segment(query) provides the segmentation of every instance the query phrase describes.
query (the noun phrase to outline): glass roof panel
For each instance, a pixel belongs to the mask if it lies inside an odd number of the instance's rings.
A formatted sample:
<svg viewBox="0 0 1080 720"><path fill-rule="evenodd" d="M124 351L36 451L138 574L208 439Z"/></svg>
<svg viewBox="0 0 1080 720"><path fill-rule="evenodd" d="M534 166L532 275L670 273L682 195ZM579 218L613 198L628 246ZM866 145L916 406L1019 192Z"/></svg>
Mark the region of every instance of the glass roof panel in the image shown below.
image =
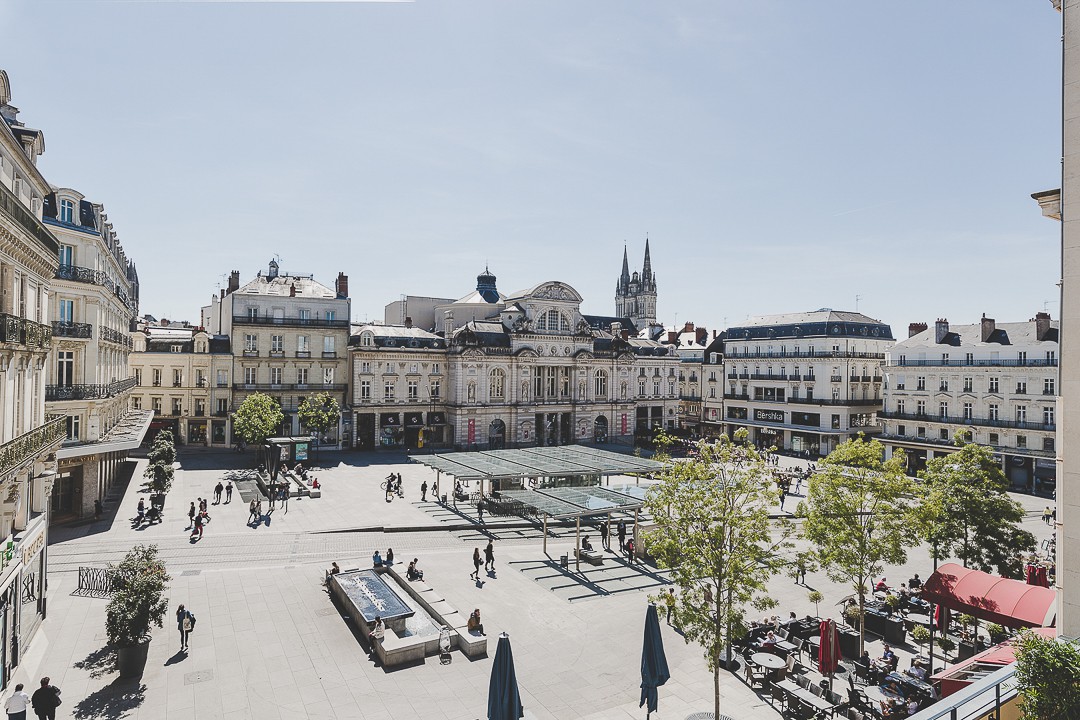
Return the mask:
<svg viewBox="0 0 1080 720"><path fill-rule="evenodd" d="M655 472L663 469L663 464L639 457L577 445L569 446L469 452L414 456L412 460L455 477L465 479L523 477L539 475L556 476L595 474L612 475L633 472Z"/></svg>

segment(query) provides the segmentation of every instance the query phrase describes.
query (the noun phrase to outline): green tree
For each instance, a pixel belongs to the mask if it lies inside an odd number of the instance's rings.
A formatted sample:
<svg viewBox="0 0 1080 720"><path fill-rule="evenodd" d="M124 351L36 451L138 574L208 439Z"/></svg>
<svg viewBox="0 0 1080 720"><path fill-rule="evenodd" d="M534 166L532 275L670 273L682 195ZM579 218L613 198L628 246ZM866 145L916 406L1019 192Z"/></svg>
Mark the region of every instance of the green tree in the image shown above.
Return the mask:
<svg viewBox="0 0 1080 720"><path fill-rule="evenodd" d="M176 451L171 431L163 430L157 434L147 455L148 461L144 474L148 481L144 486L148 490L159 493L167 493L171 488L174 476L174 463L176 459Z"/></svg>
<svg viewBox="0 0 1080 720"><path fill-rule="evenodd" d="M1009 577L1020 577L1021 567L1020 553L1035 546L1035 536L1020 527L1023 516L1023 507L1008 496L1009 483L1000 465L987 447L968 442L959 436L960 449L956 452L931 460L920 476L925 482L923 505L924 538L931 546L935 560L953 557L960 559L964 566Z"/></svg>
<svg viewBox="0 0 1080 720"><path fill-rule="evenodd" d="M1029 720L1080 720L1080 650L1072 643L1044 637L1025 629L1021 632L1017 641L1017 678L1023 717Z"/></svg>
<svg viewBox="0 0 1080 720"><path fill-rule="evenodd" d="M644 506L656 523L656 528L645 535L646 546L661 567L671 569L671 579L679 589L676 612L687 642L696 641L703 645L706 662L714 677L715 715L720 715L720 653L726 649L730 658L732 639L745 634L744 612L748 605L762 610L776 604L767 594L767 581L786 564L778 551L789 546L789 524L784 520L778 533L767 515L775 499L768 468L755 449L748 444L738 445L724 437L717 444L698 443L699 457L670 464L648 492ZM745 440L746 430L739 430L739 440Z"/></svg>
<svg viewBox="0 0 1080 720"><path fill-rule="evenodd" d="M233 434L243 439L246 443L261 446L267 438L273 436L280 428L284 417L280 406L276 400L267 394L256 392L248 396L233 414Z"/></svg>
<svg viewBox="0 0 1080 720"><path fill-rule="evenodd" d="M325 391L304 399L298 409L298 416L304 427L317 432L320 436L332 427L336 427L340 417L340 406L334 397Z"/></svg>
<svg viewBox="0 0 1080 720"><path fill-rule="evenodd" d="M906 549L918 542L917 517L911 500L917 489L914 480L905 475L903 453L897 453L885 461L883 445L876 440L867 440L861 435L857 438L842 443L820 463L818 472L810 477L805 501L800 503L797 514L803 516L802 535L816 547L823 567L834 582L848 582L858 597L858 623L860 630L860 655L863 649L865 600L874 577L881 574L886 564L903 564L907 557Z"/></svg>
<svg viewBox="0 0 1080 720"><path fill-rule="evenodd" d="M130 550L119 564L109 566L108 572L113 593L106 609L106 630L110 644L116 647L128 647L138 644L148 637L152 624L161 628L169 600L163 596L170 578L163 562L159 559L156 545L145 546L139 545Z"/></svg>

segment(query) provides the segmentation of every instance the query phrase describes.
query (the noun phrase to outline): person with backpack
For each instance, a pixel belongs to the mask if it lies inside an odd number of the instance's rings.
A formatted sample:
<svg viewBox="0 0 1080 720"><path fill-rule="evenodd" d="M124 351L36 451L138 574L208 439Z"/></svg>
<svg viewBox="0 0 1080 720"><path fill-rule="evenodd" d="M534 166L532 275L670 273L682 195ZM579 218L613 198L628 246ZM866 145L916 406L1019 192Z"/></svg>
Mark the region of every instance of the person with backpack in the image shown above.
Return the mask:
<svg viewBox="0 0 1080 720"><path fill-rule="evenodd" d="M188 642L189 636L195 625L196 620L194 615L186 609L184 604L180 604L177 609L176 613L178 628L180 634L181 646L180 650L185 652L188 648Z"/></svg>
<svg viewBox="0 0 1080 720"><path fill-rule="evenodd" d="M61 692L56 686L51 685L49 677L43 677L40 682L40 686L31 697L31 703L36 714L40 720L55 720L55 716L56 708L61 704L61 700L59 696Z"/></svg>

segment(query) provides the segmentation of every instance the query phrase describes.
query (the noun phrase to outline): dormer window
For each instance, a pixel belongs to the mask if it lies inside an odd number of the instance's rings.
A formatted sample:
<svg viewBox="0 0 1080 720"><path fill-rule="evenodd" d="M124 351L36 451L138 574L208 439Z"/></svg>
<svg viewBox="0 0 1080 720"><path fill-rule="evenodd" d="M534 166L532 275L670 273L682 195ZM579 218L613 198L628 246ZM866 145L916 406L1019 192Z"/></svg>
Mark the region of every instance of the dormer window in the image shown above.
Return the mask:
<svg viewBox="0 0 1080 720"><path fill-rule="evenodd" d="M60 221L71 224L75 222L74 218L75 214L75 206L73 201L69 199L64 199L60 201L59 216Z"/></svg>
<svg viewBox="0 0 1080 720"><path fill-rule="evenodd" d="M360 341L360 345L364 347L371 347L373 344L373 333L366 332L361 334Z"/></svg>

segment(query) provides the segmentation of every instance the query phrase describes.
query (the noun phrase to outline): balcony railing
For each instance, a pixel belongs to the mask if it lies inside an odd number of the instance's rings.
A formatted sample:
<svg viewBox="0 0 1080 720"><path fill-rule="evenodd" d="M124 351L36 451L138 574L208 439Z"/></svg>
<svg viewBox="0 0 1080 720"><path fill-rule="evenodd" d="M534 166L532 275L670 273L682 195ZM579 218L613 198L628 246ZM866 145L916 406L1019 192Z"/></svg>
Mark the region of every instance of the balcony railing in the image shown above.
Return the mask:
<svg viewBox="0 0 1080 720"><path fill-rule="evenodd" d="M85 323L78 323L62 321L54 321L52 324L52 331L54 336L58 337L88 339L92 338L92 325Z"/></svg>
<svg viewBox="0 0 1080 720"><path fill-rule="evenodd" d="M51 345L52 333L52 327L19 317L6 314L0 314L0 342L24 345L30 348L47 348Z"/></svg>
<svg viewBox="0 0 1080 720"><path fill-rule="evenodd" d="M723 396L724 399L734 400L749 401L750 398L748 394L725 393Z"/></svg>
<svg viewBox="0 0 1080 720"><path fill-rule="evenodd" d="M84 267L72 265L60 265L54 275L58 279L102 286L113 292L124 305L134 312L137 308L134 300L130 298L125 288L119 283L112 280L106 272Z"/></svg>
<svg viewBox="0 0 1080 720"><path fill-rule="evenodd" d="M755 359L759 358L766 359L779 359L790 358L799 359L803 358L812 359L848 358L885 360L885 353L879 353L834 351L817 351L813 352L771 352L729 353L724 356L728 360Z"/></svg>
<svg viewBox="0 0 1080 720"><path fill-rule="evenodd" d="M43 425L19 436L0 446L0 474L6 474L15 470L28 461L33 460L44 450L53 446L58 446L63 441L67 434L66 426L67 416L49 416Z"/></svg>
<svg viewBox="0 0 1080 720"><path fill-rule="evenodd" d="M233 325L265 325L288 326L315 327L348 328L350 324L349 320L328 320L320 318L280 318L260 316L253 317L246 315L233 316Z"/></svg>
<svg viewBox="0 0 1080 720"><path fill-rule="evenodd" d="M750 379L754 380L775 381L787 381L789 377L785 374L760 374L756 373L750 375Z"/></svg>
<svg viewBox="0 0 1080 720"><path fill-rule="evenodd" d="M282 383L278 384L270 383L234 383L233 387L237 390L254 391L287 391L291 390L329 392L341 392L347 390L347 384L328 384L306 383Z"/></svg>
<svg viewBox="0 0 1080 720"><path fill-rule="evenodd" d="M99 328L99 337L103 340L124 346L129 349L132 347L132 339L126 334L111 328L103 326Z"/></svg>
<svg viewBox="0 0 1080 720"><path fill-rule="evenodd" d="M956 360L907 360L897 363L896 367L912 366L917 367L1056 367L1058 363L1058 358L1048 359L988 359Z"/></svg>
<svg viewBox="0 0 1080 720"><path fill-rule="evenodd" d="M789 397L786 402L800 404L824 405L835 406L872 407L880 407L883 401L881 399L841 398L803 398Z"/></svg>
<svg viewBox="0 0 1080 720"><path fill-rule="evenodd" d="M137 381L135 377L107 384L46 385L45 401L63 401L72 400L103 399L113 397L135 386Z"/></svg>
<svg viewBox="0 0 1080 720"><path fill-rule="evenodd" d="M15 195L6 187L0 184L0 209L12 218L31 236L44 245L51 255L55 257L59 252L59 245L56 239L31 211L24 206Z"/></svg>
<svg viewBox="0 0 1080 720"><path fill-rule="evenodd" d="M830 376L830 381L835 383L838 382L842 382L843 379L842 376L836 375L832 375L834 376Z"/></svg>
<svg viewBox="0 0 1080 720"><path fill-rule="evenodd" d="M880 418L919 422L982 426L1053 432L1056 428L1056 423L1046 423L1022 421L1015 421L985 418L966 418L954 416L932 415L925 413L910 413L888 412L879 412Z"/></svg>

